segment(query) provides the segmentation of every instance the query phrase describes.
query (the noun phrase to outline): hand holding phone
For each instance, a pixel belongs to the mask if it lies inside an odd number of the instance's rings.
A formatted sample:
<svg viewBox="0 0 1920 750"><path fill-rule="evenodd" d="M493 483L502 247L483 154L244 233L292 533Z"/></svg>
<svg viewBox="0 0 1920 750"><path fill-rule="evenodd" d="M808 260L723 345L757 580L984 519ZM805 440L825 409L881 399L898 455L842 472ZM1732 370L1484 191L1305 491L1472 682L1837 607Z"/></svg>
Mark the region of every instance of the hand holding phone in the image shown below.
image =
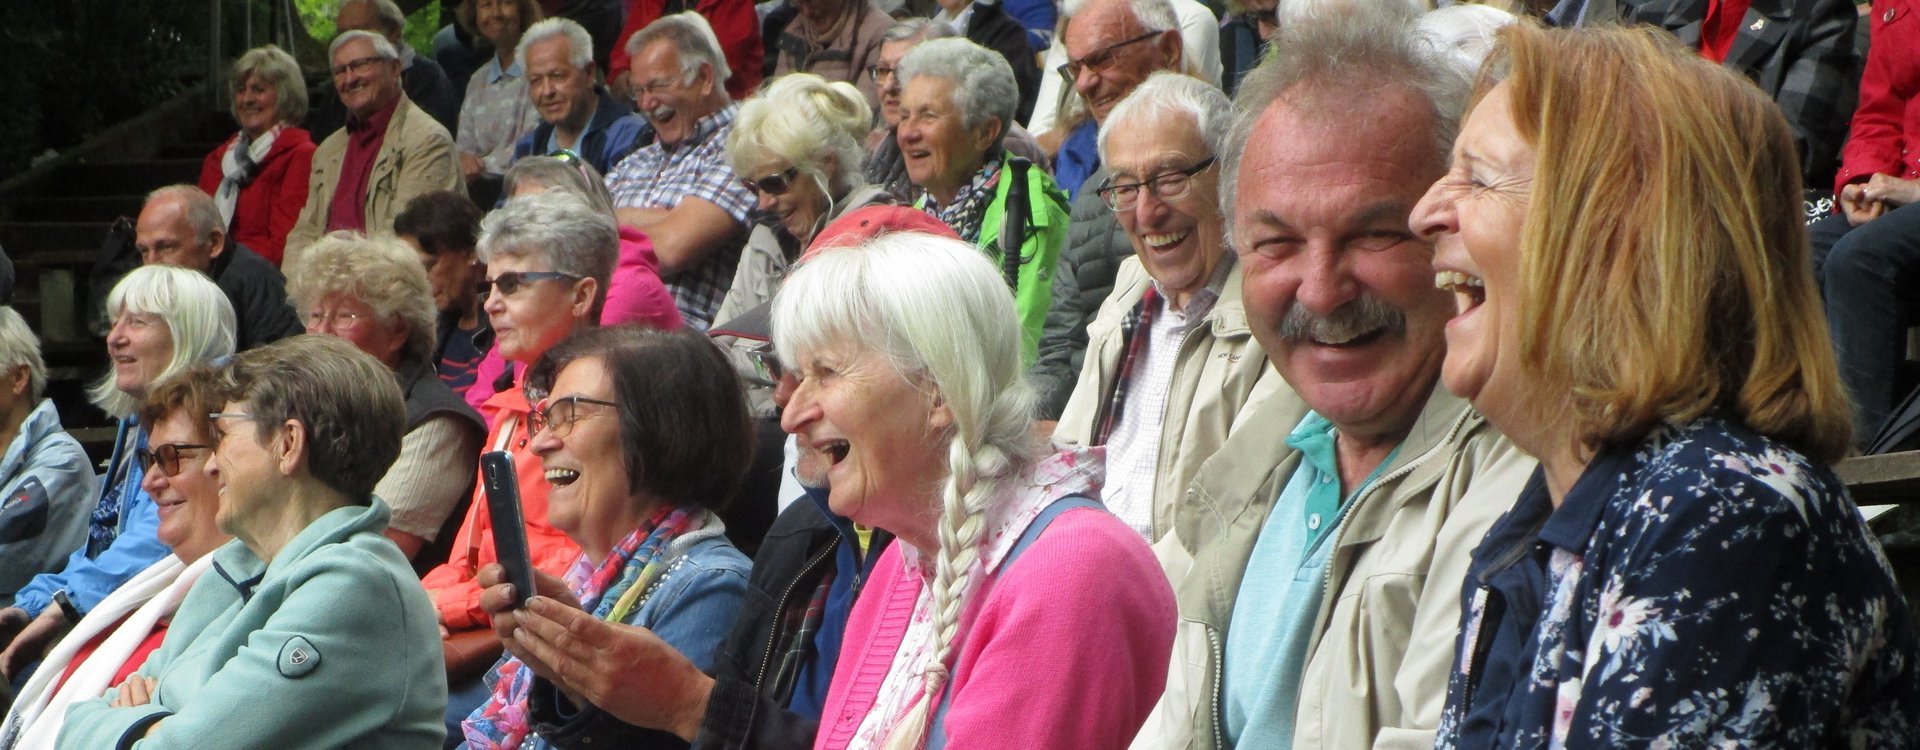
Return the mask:
<svg viewBox="0 0 1920 750"><path fill-rule="evenodd" d="M488 509L492 522L494 550L498 561L506 571L507 580L514 588L513 607L519 609L535 592L533 574L519 492L517 473L510 453L503 451L490 451L482 454L480 462Z"/></svg>

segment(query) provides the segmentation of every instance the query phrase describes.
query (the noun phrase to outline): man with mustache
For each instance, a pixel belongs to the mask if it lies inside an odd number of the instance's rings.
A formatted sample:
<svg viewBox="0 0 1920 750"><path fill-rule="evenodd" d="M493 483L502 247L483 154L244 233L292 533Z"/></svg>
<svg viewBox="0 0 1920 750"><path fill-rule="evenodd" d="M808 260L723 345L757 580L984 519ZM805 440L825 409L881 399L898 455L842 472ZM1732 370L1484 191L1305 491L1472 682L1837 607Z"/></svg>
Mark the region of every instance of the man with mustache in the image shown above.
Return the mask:
<svg viewBox="0 0 1920 750"><path fill-rule="evenodd" d="M619 223L647 233L659 258L659 274L673 295L686 323L703 331L710 326L734 274L756 199L733 171L724 151L738 108L724 87L731 74L711 25L697 12L666 15L632 36L628 43L635 105L655 131L656 140L620 162L606 177Z"/></svg>
<svg viewBox="0 0 1920 750"><path fill-rule="evenodd" d="M1409 16L1384 10L1290 24L1275 37L1275 55L1243 80L1221 162L1229 240L1241 263L1247 326L1298 399L1272 397L1250 408L1175 509L1175 531L1160 545L1164 560L1175 543L1193 558L1176 588L1181 617L1167 690L1134 747L1354 748L1431 745L1450 671L1461 584L1471 551L1489 526L1515 499L1534 465L1460 399L1438 387L1446 321L1456 312L1449 294L1435 288L1430 246L1408 229L1409 212L1442 173L1469 87L1468 74L1413 34Z"/></svg>
<svg viewBox="0 0 1920 750"><path fill-rule="evenodd" d="M394 218L412 197L436 190L466 191L449 131L406 97L403 92L400 53L385 37L366 31L347 31L335 38L328 53L334 83L348 112L347 125L324 139L313 155L307 202L286 242L283 266L296 267L300 252L326 232L349 230L371 234L390 231Z"/></svg>

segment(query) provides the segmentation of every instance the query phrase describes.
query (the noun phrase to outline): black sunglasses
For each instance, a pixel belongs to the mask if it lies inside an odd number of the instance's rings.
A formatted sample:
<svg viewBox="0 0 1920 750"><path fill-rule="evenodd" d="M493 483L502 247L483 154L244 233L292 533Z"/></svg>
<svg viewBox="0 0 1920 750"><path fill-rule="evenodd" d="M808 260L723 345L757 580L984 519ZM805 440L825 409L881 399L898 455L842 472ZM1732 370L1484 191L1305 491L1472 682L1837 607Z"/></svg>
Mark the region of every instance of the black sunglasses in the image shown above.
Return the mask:
<svg viewBox="0 0 1920 750"><path fill-rule="evenodd" d="M757 180L743 177L741 179L742 184L750 190L759 193L775 196L784 195L792 188L794 178L798 173L797 167L790 167L780 172Z"/></svg>
<svg viewBox="0 0 1920 750"><path fill-rule="evenodd" d="M178 475L182 451L210 449L211 446L199 444L162 444L151 449L143 448L136 450L135 457L144 472L150 472L155 464L159 464L165 475Z"/></svg>
<svg viewBox="0 0 1920 750"><path fill-rule="evenodd" d="M476 292L483 297L488 296L495 287L504 295L513 295L521 288L529 283L548 280L558 280L577 281L583 277L562 272L551 271L502 272L491 279L486 279L476 282Z"/></svg>

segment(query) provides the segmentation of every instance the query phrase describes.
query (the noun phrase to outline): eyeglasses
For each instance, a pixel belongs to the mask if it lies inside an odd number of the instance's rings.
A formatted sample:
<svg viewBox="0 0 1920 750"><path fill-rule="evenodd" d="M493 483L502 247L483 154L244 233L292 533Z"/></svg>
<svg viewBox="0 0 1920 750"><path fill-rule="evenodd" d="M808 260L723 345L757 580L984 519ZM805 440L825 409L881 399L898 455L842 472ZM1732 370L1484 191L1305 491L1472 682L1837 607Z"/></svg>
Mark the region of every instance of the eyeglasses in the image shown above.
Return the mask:
<svg viewBox="0 0 1920 750"><path fill-rule="evenodd" d="M683 82L670 78L662 78L650 81L644 84L634 86L631 93L636 103L643 96L647 95L660 96L673 87Z"/></svg>
<svg viewBox="0 0 1920 750"><path fill-rule="evenodd" d="M338 78L350 73L358 74L364 71L368 67L377 63L387 62L389 59L377 55L359 58L334 66L330 69L333 77Z"/></svg>
<svg viewBox="0 0 1920 750"><path fill-rule="evenodd" d="M482 297L488 296L496 286L501 295L510 296L529 283L550 280L579 281L582 277L572 274L554 271L503 272L490 279L486 279L476 282L476 291Z"/></svg>
<svg viewBox="0 0 1920 750"><path fill-rule="evenodd" d="M529 412L529 423L530 435L542 433L551 428L553 438L562 438L569 434L575 422L582 416L579 412L579 404L586 404L618 408L618 403L581 396L569 396L554 400L542 406L536 406Z"/></svg>
<svg viewBox="0 0 1920 750"><path fill-rule="evenodd" d="M179 462L182 457L182 451L205 450L213 446L198 444L181 444L174 443L160 445L151 449L141 448L136 451L135 457L144 472L151 472L156 462L167 476L180 474Z"/></svg>
<svg viewBox="0 0 1920 750"><path fill-rule="evenodd" d="M770 387L775 386L785 376L784 368L770 342L744 352L746 356L753 366L755 378L754 385Z"/></svg>
<svg viewBox="0 0 1920 750"><path fill-rule="evenodd" d="M1209 157L1189 167L1158 174L1143 182L1104 185L1095 191L1112 211L1131 211L1139 202L1141 188L1147 188L1162 201L1178 200L1187 196L1192 188L1192 177L1215 163L1215 157Z"/></svg>
<svg viewBox="0 0 1920 750"><path fill-rule="evenodd" d="M1102 71L1114 62L1114 57L1118 50L1158 36L1163 32L1153 31L1113 44L1089 54L1077 60L1072 60L1059 66L1056 70L1069 84L1073 83L1084 70L1091 69L1097 74Z"/></svg>
<svg viewBox="0 0 1920 750"><path fill-rule="evenodd" d="M587 163L583 157L574 150L566 148L561 148L548 153L546 156L557 159L569 165L577 168Z"/></svg>
<svg viewBox="0 0 1920 750"><path fill-rule="evenodd" d="M335 329L350 329L358 326L361 321L366 320L370 317L349 311L337 310L329 312L315 310L309 312L306 317L306 326L311 329L319 329L329 324Z"/></svg>
<svg viewBox="0 0 1920 750"><path fill-rule="evenodd" d="M781 172L756 180L744 177L740 178L743 185L753 192L774 196L785 195L793 186L792 180L797 174L797 167L789 167Z"/></svg>
<svg viewBox="0 0 1920 750"><path fill-rule="evenodd" d="M879 65L868 65L865 70L873 82L879 83L883 77L890 78L896 75L897 68L893 66Z"/></svg>

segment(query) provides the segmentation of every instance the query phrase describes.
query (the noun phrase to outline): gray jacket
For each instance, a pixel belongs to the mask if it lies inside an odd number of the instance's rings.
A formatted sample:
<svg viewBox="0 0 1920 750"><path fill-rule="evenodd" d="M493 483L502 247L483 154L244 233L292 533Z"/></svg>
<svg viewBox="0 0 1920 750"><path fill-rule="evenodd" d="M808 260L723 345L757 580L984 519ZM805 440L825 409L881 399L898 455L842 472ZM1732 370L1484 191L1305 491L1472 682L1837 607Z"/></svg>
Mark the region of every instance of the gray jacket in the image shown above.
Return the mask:
<svg viewBox="0 0 1920 750"><path fill-rule="evenodd" d="M44 513L34 512L35 519L9 513L0 525L0 535L20 538L0 545L0 607L11 606L15 593L38 573L57 571L73 551L85 545L90 517L98 491L98 481L79 442L64 431L53 402L44 398L22 423L20 431L0 458L0 505L19 499L36 504L44 498Z"/></svg>
<svg viewBox="0 0 1920 750"><path fill-rule="evenodd" d="M1130 239L1094 189L1108 178L1104 165L1090 175L1070 205L1067 243L1058 258L1052 284L1052 303L1045 320L1035 362L1028 372L1039 397L1039 419L1057 420L1063 412L1080 376L1088 341L1087 328L1112 290L1121 260L1134 255Z"/></svg>

